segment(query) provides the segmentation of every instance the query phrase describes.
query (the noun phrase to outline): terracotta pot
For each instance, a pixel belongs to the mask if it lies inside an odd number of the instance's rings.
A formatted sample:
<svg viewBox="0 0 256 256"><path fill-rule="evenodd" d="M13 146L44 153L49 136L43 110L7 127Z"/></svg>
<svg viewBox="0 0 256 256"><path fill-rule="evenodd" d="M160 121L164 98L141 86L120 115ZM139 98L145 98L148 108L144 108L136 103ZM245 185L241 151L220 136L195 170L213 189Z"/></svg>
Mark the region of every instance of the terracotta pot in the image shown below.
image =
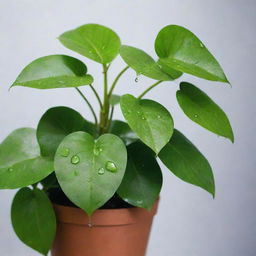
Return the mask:
<svg viewBox="0 0 256 256"><path fill-rule="evenodd" d="M154 205L151 211L140 208L97 210L93 215L90 221L88 217L81 209L57 205L54 206L58 222L57 235L52 250L52 256L145 256L153 218L157 211L158 200Z"/></svg>

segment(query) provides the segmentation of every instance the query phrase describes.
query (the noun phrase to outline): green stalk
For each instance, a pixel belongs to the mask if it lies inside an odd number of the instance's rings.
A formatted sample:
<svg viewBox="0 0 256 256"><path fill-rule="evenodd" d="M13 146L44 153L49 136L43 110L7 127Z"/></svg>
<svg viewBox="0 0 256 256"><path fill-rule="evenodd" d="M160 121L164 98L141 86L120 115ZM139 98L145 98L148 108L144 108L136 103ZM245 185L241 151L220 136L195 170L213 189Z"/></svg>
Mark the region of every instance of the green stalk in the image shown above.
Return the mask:
<svg viewBox="0 0 256 256"><path fill-rule="evenodd" d="M99 95L93 86L91 84L89 85L91 89L94 93L99 103L101 109L103 106L103 105L99 96Z"/></svg>
<svg viewBox="0 0 256 256"><path fill-rule="evenodd" d="M129 69L129 66L126 66L117 76L114 81L112 85L108 94L109 99L110 98L116 85L120 78L126 71L127 70Z"/></svg>
<svg viewBox="0 0 256 256"><path fill-rule="evenodd" d="M109 106L108 89L108 78L107 74L108 68L106 64L103 64L103 68L104 82L104 98L103 105L101 109L100 118L100 134L105 133L107 130L108 120L109 110Z"/></svg>
<svg viewBox="0 0 256 256"><path fill-rule="evenodd" d="M162 82L164 81L158 81L152 85L145 90L142 94L138 96L138 99L140 99L151 90L155 87Z"/></svg>
<svg viewBox="0 0 256 256"><path fill-rule="evenodd" d="M95 125L97 128L98 124L98 120L95 112L91 104L82 92L77 88L75 88L77 91L87 104L92 113L95 120Z"/></svg>

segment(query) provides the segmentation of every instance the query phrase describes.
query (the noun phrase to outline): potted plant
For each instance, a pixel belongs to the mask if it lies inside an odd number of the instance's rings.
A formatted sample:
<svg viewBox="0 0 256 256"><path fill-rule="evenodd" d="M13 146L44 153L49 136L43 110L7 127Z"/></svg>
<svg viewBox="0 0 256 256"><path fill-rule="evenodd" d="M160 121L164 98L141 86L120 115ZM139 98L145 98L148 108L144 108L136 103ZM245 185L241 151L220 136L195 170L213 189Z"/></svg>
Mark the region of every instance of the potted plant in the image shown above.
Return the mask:
<svg viewBox="0 0 256 256"><path fill-rule="evenodd" d="M132 256L144 256L153 217L157 209L157 204L162 184L162 174L157 160L162 161L166 167L180 179L204 189L214 196L215 188L213 173L209 163L201 153L181 132L174 128L174 123L171 115L167 109L159 103L145 97L148 92L165 81L171 83L185 73L208 80L229 83L219 63L196 36L186 28L175 25L166 26L158 34L155 41L155 50L158 57L157 61L140 49L122 44L118 35L109 28L95 24L87 24L62 34L59 39L64 46L100 64L103 72L103 97L99 97L98 88L94 84L94 79L87 71L87 67L81 60L65 55L51 55L34 60L22 70L12 86L21 86L39 89L65 88L72 87L80 94L92 113L95 122L90 122L73 109L61 106L48 109L40 120L36 129L22 128L14 131L0 144L0 189L19 189L12 203L11 216L13 227L20 240L43 255L47 255L52 248L52 256ZM179 105L187 117L201 126L218 135L234 141L231 125L224 111L207 95L193 84L186 82L181 82L176 94ZM127 94L120 96L113 94L120 78L129 67L137 73L156 81L138 96ZM108 78L110 65L119 54L126 64L111 85ZM100 108L99 117L87 97L79 88L86 85L94 93ZM114 108L120 105L125 121L113 120Z"/></svg>

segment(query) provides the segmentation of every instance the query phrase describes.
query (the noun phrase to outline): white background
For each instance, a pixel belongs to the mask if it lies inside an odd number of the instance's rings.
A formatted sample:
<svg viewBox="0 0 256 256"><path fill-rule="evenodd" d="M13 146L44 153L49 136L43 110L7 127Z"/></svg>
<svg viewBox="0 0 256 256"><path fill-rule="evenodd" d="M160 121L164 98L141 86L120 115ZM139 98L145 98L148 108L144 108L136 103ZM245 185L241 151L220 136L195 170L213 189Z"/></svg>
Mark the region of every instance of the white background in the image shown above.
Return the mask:
<svg viewBox="0 0 256 256"><path fill-rule="evenodd" d="M91 119L89 111L73 89L41 91L27 88L15 88L8 92L9 87L22 68L34 59L46 55L59 53L70 54L83 60L88 64L90 73L94 75L96 89L102 89L100 66L64 48L56 39L62 32L87 23L97 23L112 27L120 36L123 43L141 48L154 56L153 43L157 33L164 25L177 24L185 26L197 34L219 61L223 67L233 87L232 89L226 84L205 81L188 76L181 78L192 82L207 92L227 113L233 126L235 135L235 145L208 132L185 117L177 105L175 97L177 85L170 83L163 84L147 95L151 98L158 100L170 110L175 120L175 126L193 141L209 160L214 170L217 188L216 199L212 199L209 194L198 188L180 181L165 168L163 170L165 178L160 207L153 229L147 256L256 256L256 220L255 216L256 182L255 131L256 127L255 116L255 68L256 46L255 42L256 0L250 0L104 0L7 0L0 0L0 47L1 52L0 63L0 140L4 139L13 129L26 126L36 127L39 118L49 107L61 105L70 106L82 112L86 118ZM17 239L11 227L9 215L10 204L15 191L0 191L0 256L34 256L39 255L25 246ZM135 83L135 72L129 71L122 79L117 89L118 93L132 92L136 95L154 81L142 77ZM115 74L125 65L119 58L110 70ZM84 93L92 95L88 89L84 87ZM116 111L117 117L121 118L120 111ZM89 96L95 104L94 96Z"/></svg>

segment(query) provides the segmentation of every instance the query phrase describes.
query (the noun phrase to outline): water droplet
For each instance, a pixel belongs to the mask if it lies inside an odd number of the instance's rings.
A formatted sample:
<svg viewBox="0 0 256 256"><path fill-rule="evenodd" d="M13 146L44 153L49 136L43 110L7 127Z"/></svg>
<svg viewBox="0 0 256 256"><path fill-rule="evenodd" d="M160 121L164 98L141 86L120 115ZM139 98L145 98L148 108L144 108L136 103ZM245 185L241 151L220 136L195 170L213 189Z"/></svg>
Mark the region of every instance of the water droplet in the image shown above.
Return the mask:
<svg viewBox="0 0 256 256"><path fill-rule="evenodd" d="M196 118L199 116L196 114L193 116Z"/></svg>
<svg viewBox="0 0 256 256"><path fill-rule="evenodd" d="M159 119L162 117L159 115L156 117Z"/></svg>
<svg viewBox="0 0 256 256"><path fill-rule="evenodd" d="M92 228L93 227L92 218L90 215L89 217L87 226L90 228Z"/></svg>
<svg viewBox="0 0 256 256"><path fill-rule="evenodd" d="M142 115L142 120L146 120L147 119L143 116Z"/></svg>
<svg viewBox="0 0 256 256"><path fill-rule="evenodd" d="M67 148L62 148L64 149L61 149L60 155L64 157L68 157L68 156L70 152L71 151Z"/></svg>
<svg viewBox="0 0 256 256"><path fill-rule="evenodd" d="M12 168L8 168L8 171L11 172L15 169Z"/></svg>
<svg viewBox="0 0 256 256"><path fill-rule="evenodd" d="M140 115L142 113L140 111L136 111L138 112L136 113Z"/></svg>
<svg viewBox="0 0 256 256"><path fill-rule="evenodd" d="M71 162L73 164L77 164L81 161L80 160L79 156L75 155L73 157L72 155Z"/></svg>
<svg viewBox="0 0 256 256"><path fill-rule="evenodd" d="M105 167L108 171L113 172L117 172L117 168L115 164L113 162L109 161L107 161Z"/></svg>
<svg viewBox="0 0 256 256"><path fill-rule="evenodd" d="M103 168L99 168L98 173L99 175L103 175L105 173L105 169Z"/></svg>
<svg viewBox="0 0 256 256"><path fill-rule="evenodd" d="M137 204L141 205L143 202L143 200L137 200Z"/></svg>
<svg viewBox="0 0 256 256"><path fill-rule="evenodd" d="M204 48L204 46L201 42L200 44L200 47L203 48Z"/></svg>
<svg viewBox="0 0 256 256"><path fill-rule="evenodd" d="M135 80L136 84L139 80L138 77L136 77Z"/></svg>
<svg viewBox="0 0 256 256"><path fill-rule="evenodd" d="M94 155L98 156L100 152L100 151L98 147L95 147L94 150Z"/></svg>

